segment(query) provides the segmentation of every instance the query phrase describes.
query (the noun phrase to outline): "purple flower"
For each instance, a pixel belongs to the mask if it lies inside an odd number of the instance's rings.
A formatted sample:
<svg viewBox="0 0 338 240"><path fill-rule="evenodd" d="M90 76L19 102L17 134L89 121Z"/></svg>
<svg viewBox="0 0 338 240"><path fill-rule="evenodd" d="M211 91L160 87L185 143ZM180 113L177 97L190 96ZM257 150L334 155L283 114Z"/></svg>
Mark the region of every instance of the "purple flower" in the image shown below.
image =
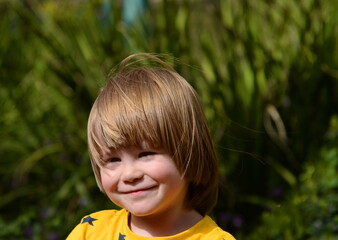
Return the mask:
<svg viewBox="0 0 338 240"><path fill-rule="evenodd" d="M78 205L82 207L86 206L90 203L89 202L88 198L84 197L81 197L78 201Z"/></svg>
<svg viewBox="0 0 338 240"><path fill-rule="evenodd" d="M24 235L26 239L30 239L33 233L33 228L30 224L29 226L24 227L23 231L23 235Z"/></svg>
<svg viewBox="0 0 338 240"><path fill-rule="evenodd" d="M269 196L274 199L278 199L277 200L282 198L284 191L282 187L276 187L274 188L270 191Z"/></svg>
<svg viewBox="0 0 338 240"><path fill-rule="evenodd" d="M238 228L242 227L244 222L242 218L239 216L235 216L232 220L232 225L237 228Z"/></svg>
<svg viewBox="0 0 338 240"><path fill-rule="evenodd" d="M47 236L47 240L58 240L59 238L59 236L57 232L52 232Z"/></svg>
<svg viewBox="0 0 338 240"><path fill-rule="evenodd" d="M51 216L54 212L52 208L42 208L39 213L40 213L40 217L43 219L45 219Z"/></svg>

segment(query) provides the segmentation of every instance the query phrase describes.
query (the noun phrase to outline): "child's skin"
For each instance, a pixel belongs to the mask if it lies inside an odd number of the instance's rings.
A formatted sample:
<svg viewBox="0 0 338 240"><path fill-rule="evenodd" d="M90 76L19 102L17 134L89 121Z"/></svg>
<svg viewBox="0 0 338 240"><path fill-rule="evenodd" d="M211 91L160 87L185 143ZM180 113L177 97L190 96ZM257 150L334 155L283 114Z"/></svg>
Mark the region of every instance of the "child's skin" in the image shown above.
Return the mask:
<svg viewBox="0 0 338 240"><path fill-rule="evenodd" d="M174 235L189 228L203 218L197 211L185 207L184 203L187 190L187 183L180 173L170 155L164 149L154 148L150 147L148 143L143 146L132 146L117 150L110 150L103 154L103 158L105 165L100 169L102 185L105 192L114 203L129 210L131 214L130 219L130 227L133 232L142 236L165 236Z"/></svg>

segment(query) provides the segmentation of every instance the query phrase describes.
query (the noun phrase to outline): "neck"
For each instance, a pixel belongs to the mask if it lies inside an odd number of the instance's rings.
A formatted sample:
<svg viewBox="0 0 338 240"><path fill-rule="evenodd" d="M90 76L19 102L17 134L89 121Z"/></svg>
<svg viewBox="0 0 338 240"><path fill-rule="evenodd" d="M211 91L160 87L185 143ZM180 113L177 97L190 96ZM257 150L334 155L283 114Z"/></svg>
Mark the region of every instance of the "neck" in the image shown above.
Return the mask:
<svg viewBox="0 0 338 240"><path fill-rule="evenodd" d="M169 211L160 214L147 216L140 216L130 215L129 225L132 232L139 235L147 237L158 237L169 236L177 234L186 230L190 228L203 218L197 211L193 210L185 210L177 212Z"/></svg>

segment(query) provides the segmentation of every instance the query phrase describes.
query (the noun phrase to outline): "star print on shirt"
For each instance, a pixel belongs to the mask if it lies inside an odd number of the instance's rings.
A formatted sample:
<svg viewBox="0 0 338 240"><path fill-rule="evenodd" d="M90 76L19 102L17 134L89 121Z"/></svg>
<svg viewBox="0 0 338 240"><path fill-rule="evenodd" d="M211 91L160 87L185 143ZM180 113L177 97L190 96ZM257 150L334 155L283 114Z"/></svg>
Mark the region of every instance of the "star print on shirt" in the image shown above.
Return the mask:
<svg viewBox="0 0 338 240"><path fill-rule="evenodd" d="M94 218L93 218L90 216L86 217L85 217L82 222L81 224L87 223L87 221L90 225L94 226L93 221L99 220Z"/></svg>
<svg viewBox="0 0 338 240"><path fill-rule="evenodd" d="M120 233L119 234L119 239L117 240L125 240L125 236L127 236Z"/></svg>

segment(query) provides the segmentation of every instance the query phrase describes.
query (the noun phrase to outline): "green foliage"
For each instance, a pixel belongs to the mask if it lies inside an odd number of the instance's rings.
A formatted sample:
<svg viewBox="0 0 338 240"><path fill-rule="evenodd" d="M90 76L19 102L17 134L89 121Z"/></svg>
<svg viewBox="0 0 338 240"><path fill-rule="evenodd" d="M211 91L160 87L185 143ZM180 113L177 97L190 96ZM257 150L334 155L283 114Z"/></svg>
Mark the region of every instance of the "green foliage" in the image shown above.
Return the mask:
<svg viewBox="0 0 338 240"><path fill-rule="evenodd" d="M338 168L338 150L336 146L328 146L322 149L316 161L307 163L303 172L300 176L300 180L298 185L280 205L276 206L263 214L261 224L247 239L324 239L338 239L338 180L337 176Z"/></svg>
<svg viewBox="0 0 338 240"><path fill-rule="evenodd" d="M221 226L244 238L253 230L253 236L264 238L275 236L290 239L303 239L307 237L334 237L336 230L328 219L335 216L334 184L336 151L328 145L327 139L337 139L337 121L338 91L338 21L336 14L338 7L335 0L271 1L228 0L222 1L140 1L140 6L131 13L132 5L123 5L128 1L98 0L77 1L73 0L1 0L0 5L0 138L0 239L63 239L81 218L86 213L114 206L98 191L89 163L86 142L86 123L91 104L109 72L124 57L135 52L166 53L180 59L173 63L178 71L191 82L200 95L219 155L222 177L226 184L226 191L222 188L219 201L213 215ZM264 214L262 227L257 226L257 216L267 208L272 212ZM282 231L295 225L293 220L299 220L296 230ZM283 189L284 195L273 193L277 189ZM280 208L274 208L287 195ZM264 226L269 226L270 232L263 232ZM289 216L286 210L291 209L294 214ZM266 223L273 218L275 223Z"/></svg>

